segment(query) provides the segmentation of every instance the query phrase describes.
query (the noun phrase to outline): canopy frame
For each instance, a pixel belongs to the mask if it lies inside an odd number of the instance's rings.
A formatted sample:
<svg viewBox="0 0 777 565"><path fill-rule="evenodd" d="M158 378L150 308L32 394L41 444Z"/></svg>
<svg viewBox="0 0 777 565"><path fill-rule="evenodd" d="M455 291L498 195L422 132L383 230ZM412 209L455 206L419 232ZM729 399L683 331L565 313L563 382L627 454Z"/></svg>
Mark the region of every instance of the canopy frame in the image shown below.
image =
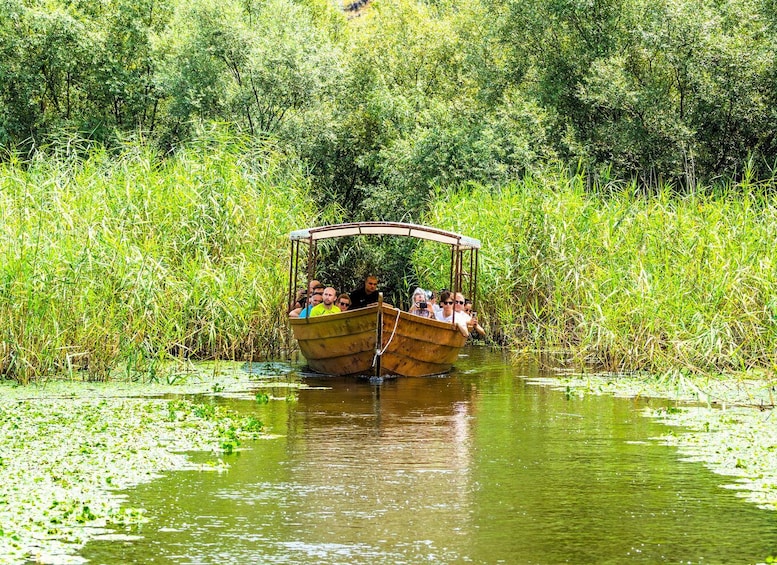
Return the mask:
<svg viewBox="0 0 777 565"><path fill-rule="evenodd" d="M290 235L291 245L291 254L289 268L289 281L288 304L291 310L295 301L295 284L298 279L301 244L307 245L307 289L310 281L314 279L317 256L317 242L326 239L355 236L394 236L411 237L450 246L451 254L449 288L454 292L466 292L473 302L473 309L476 309L478 255L481 244L479 240L453 232L416 224L397 222L370 221L338 224L308 228L292 231Z"/></svg>

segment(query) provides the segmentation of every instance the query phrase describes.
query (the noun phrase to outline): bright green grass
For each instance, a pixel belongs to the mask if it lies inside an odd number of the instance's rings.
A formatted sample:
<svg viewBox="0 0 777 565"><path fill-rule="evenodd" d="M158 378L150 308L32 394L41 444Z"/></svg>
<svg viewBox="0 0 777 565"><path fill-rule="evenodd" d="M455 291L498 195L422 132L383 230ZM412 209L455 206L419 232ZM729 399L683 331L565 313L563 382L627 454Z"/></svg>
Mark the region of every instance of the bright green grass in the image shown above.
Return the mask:
<svg viewBox="0 0 777 565"><path fill-rule="evenodd" d="M572 352L578 360L613 370L631 370L708 372L774 368L777 349L777 205L777 198L756 186L735 186L681 198L666 191L649 197L637 196L633 185L599 196L583 189L583 178L560 175L542 181L528 179L499 190L479 187L438 195L427 222L478 237L485 243L480 263L480 310L512 346L536 349L560 348ZM435 257L421 254L418 261L435 271Z"/></svg>
<svg viewBox="0 0 777 565"><path fill-rule="evenodd" d="M298 164L270 145L249 145L238 139L220 140L217 134L198 141L163 160L143 144L129 144L118 156L93 148L84 159L60 155L42 157L23 165L13 161L0 165L0 374L23 382L47 374L84 370L90 378L105 378L118 368L129 374L151 371L158 361L170 356L181 357L243 359L256 357L285 345L284 302L287 282L288 232L313 222L314 208L307 197L308 183Z"/></svg>

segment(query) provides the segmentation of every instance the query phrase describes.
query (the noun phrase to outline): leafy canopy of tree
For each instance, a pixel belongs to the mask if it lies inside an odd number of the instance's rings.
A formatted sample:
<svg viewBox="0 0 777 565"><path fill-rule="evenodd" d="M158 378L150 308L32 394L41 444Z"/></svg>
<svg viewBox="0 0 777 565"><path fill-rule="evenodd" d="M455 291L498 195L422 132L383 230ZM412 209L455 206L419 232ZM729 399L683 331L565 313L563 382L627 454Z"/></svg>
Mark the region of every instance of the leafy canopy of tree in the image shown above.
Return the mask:
<svg viewBox="0 0 777 565"><path fill-rule="evenodd" d="M319 205L336 205L347 218L419 219L434 189L471 182L495 185L563 163L615 178L638 179L648 188L667 181L680 189L692 189L697 182L746 174L771 179L777 151L774 109L777 105L777 9L774 2L762 0L530 0L374 0L359 18L349 19L327 0L104 0L0 0L0 145L22 154L73 133L110 144L113 139L135 134L154 138L164 150L180 145L201 121L225 122L250 135L275 138L307 163Z"/></svg>

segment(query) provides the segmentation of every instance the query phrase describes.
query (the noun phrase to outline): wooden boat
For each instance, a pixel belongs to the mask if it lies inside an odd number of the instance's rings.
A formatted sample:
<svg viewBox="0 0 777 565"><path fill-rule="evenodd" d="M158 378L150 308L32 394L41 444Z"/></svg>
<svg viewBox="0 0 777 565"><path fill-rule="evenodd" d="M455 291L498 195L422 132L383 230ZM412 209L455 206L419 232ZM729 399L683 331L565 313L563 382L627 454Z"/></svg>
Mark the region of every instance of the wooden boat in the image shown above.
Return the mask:
<svg viewBox="0 0 777 565"><path fill-rule="evenodd" d="M290 318L290 326L309 367L316 372L334 375L391 376L429 376L449 372L467 339L455 323L442 322L404 312L383 302L381 297L377 303L363 308L312 318ZM388 235L413 237L437 242L451 248L451 288L458 292L466 285L468 294L474 296L476 288L477 254L480 247L479 241L455 233L413 224L382 222L361 222L300 230L291 233L292 257L290 268L289 300L292 304L300 257L300 244L308 244L308 280L312 279L315 267L315 242L326 238L359 235Z"/></svg>

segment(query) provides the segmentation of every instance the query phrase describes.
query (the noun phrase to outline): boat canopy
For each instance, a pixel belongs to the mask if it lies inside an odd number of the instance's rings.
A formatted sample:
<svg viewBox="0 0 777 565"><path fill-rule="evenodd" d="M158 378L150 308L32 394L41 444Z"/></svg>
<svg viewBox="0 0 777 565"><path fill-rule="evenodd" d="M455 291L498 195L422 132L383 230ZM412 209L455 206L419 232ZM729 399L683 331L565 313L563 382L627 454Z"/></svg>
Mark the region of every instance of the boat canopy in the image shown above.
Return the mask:
<svg viewBox="0 0 777 565"><path fill-rule="evenodd" d="M324 239L364 235L381 235L404 236L427 240L449 245L464 250L480 249L480 241L457 233L415 224L396 222L356 222L309 228L291 232L290 237L292 241L306 241L311 242Z"/></svg>
<svg viewBox="0 0 777 565"><path fill-rule="evenodd" d="M479 240L453 232L416 224L396 222L371 221L337 224L296 230L290 233L291 251L289 270L288 304L290 310L295 302L295 291L300 273L299 263L304 254L299 247L307 244L307 283L313 280L316 269L317 253L316 248L318 240L355 236L403 236L440 243L449 246L451 254L449 280L449 288L456 292L465 292L475 300L477 292L477 273L478 255L481 244Z"/></svg>

